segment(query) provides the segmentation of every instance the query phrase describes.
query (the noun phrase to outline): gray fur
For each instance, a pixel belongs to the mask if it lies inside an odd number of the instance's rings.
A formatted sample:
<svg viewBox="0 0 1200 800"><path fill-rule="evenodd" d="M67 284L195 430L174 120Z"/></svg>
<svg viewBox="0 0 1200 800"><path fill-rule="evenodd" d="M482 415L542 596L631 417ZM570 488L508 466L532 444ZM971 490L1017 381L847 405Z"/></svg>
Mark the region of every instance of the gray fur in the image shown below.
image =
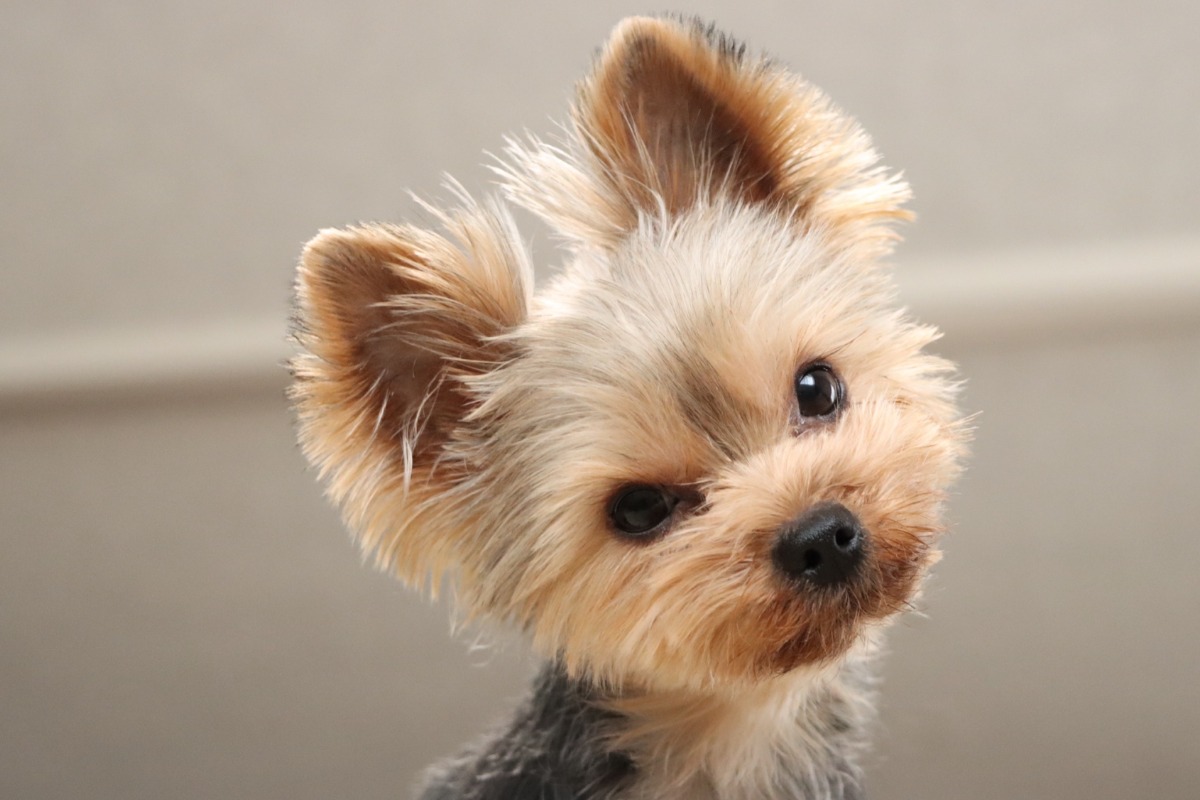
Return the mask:
<svg viewBox="0 0 1200 800"><path fill-rule="evenodd" d="M536 679L532 693L508 724L460 757L432 769L420 800L618 800L636 775L631 760L623 754L609 751L603 744L617 717L596 707L592 690L568 677L560 666L550 663Z"/></svg>
<svg viewBox="0 0 1200 800"><path fill-rule="evenodd" d="M596 689L568 677L560 665L548 664L535 681L532 692L508 723L461 755L429 770L419 800L647 800L646 787L639 784L641 776L631 756L605 746L619 728L623 718L598 706ZM796 720L796 735L814 739L822 757L814 763L781 764L775 793L762 796L792 800L864 800L865 796L855 758L861 748L865 721L857 705L832 692L807 705L805 717ZM845 672L845 685L855 695L869 690L860 665Z"/></svg>

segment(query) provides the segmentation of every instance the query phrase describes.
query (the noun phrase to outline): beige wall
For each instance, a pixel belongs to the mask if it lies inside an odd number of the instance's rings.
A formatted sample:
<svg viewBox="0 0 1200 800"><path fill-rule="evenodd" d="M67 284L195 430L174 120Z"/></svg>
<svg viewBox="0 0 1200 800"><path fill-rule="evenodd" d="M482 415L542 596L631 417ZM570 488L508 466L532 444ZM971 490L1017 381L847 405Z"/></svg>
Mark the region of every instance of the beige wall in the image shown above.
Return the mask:
<svg viewBox="0 0 1200 800"><path fill-rule="evenodd" d="M485 653L447 635L447 614L363 566L294 447L279 361L292 265L301 243L320 226L411 213L407 188L434 195L444 170L482 189L481 153L522 128L547 132L596 45L629 5L342 3L168 5L76 2L10 8L0 35L0 581L0 798L390 797L506 707L528 668L521 643ZM1200 781L1200 588L1193 571L1200 558L1200 212L1198 208L1200 117L1200 7L1190 3L707 4L692 8L803 71L861 119L916 190L921 218L900 255L907 299L948 331L942 349L964 365L968 409L981 411L975 459L953 505L958 527L923 606L896 629L885 673L882 729L870 771L877 800L1193 798ZM554 263L549 243L537 240L539 263Z"/></svg>
<svg viewBox="0 0 1200 800"><path fill-rule="evenodd" d="M292 261L300 244L318 227L364 218L390 218L413 209L405 190L435 194L444 171L477 188L487 179L480 153L499 150L503 133L550 130L550 118L562 119L570 89L617 18L644 6L621 2L420 3L373 0L179 3L47 1L7 10L0 32L0 141L3 145L5 291L0 294L0 334L30 334L145 321L167 324L285 312ZM907 171L923 221L911 230L908 254L1195 232L1200 139L1195 38L1200 10L1191 0L1146 3L1024 0L1003 3L950 0L924 3L724 2L689 6L802 71L863 122L890 163Z"/></svg>

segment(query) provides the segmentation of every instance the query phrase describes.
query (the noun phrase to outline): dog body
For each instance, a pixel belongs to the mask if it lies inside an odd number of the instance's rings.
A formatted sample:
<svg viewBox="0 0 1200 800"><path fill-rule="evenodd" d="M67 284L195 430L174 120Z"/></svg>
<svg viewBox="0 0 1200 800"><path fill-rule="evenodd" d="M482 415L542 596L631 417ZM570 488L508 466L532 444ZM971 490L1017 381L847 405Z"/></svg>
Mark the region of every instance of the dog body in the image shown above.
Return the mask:
<svg viewBox="0 0 1200 800"><path fill-rule="evenodd" d="M451 573L467 615L511 621L527 631L548 664L510 726L431 775L425 800L854 798L862 796L856 760L870 715L869 664L885 621L912 601L936 551L944 491L956 474L965 434L954 410L951 365L922 351L937 335L896 310L890 274L880 262L889 253L908 187L879 169L865 136L814 88L698 25L661 19L631 19L620 25L579 94L563 143L513 142L501 172L507 198L541 216L570 243L570 260L536 297L526 251L503 204L471 201L439 216L445 232L383 224L324 231L306 248L299 271L296 387L302 444L365 546L404 580L418 584Z"/></svg>
<svg viewBox="0 0 1200 800"><path fill-rule="evenodd" d="M858 665L844 667L838 677L815 684L809 676L719 698L654 698L655 709L645 709L657 728L652 735L660 749L673 740L678 756L692 761L692 768L678 775L671 758L640 763L609 743L614 735L629 730L629 720L616 710L621 705L586 683L569 678L561 665L550 663L537 680L531 696L509 725L460 757L433 770L421 800L537 800L544 798L586 798L590 800L727 800L738 798L862 798L861 777L854 761L861 748L862 726L869 716L866 687Z"/></svg>

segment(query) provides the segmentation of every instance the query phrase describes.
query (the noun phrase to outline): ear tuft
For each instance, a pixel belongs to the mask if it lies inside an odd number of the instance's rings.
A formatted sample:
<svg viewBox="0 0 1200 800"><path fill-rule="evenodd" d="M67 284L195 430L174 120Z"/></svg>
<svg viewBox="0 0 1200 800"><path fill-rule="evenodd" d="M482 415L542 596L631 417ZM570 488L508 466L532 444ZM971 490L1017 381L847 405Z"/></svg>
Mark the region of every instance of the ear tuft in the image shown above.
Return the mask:
<svg viewBox="0 0 1200 800"><path fill-rule="evenodd" d="M557 229L586 245L612 247L648 217L668 221L697 205L724 202L765 205L795 220L802 227L818 227L884 250L893 237L888 223L906 217L907 186L874 166L878 159L864 133L815 88L764 58L747 56L743 47L698 23L662 18L629 18L618 25L590 75L580 87L567 140L560 148L535 141L509 144L510 164L500 168L511 199L541 215Z"/></svg>

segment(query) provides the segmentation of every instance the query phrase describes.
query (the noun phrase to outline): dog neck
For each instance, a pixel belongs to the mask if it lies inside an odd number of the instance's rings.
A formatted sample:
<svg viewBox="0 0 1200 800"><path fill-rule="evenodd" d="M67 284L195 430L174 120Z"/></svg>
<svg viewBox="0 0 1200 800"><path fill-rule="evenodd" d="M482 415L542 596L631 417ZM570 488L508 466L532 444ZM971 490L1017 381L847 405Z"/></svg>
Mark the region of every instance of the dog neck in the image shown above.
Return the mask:
<svg viewBox="0 0 1200 800"><path fill-rule="evenodd" d="M428 773L422 800L543 800L549 796L588 800L861 800L863 795L856 761L871 714L868 668L872 648L863 644L835 666L797 671L749 686L711 691L604 691L586 680L571 677L560 663L548 663L508 726L455 759L437 766Z"/></svg>
<svg viewBox="0 0 1200 800"><path fill-rule="evenodd" d="M846 800L862 797L861 776L855 764L871 714L866 652L859 652L834 667L800 670L747 687L716 692L689 692L629 693L597 700L615 715L615 731L608 740L636 766L637 776L628 797L665 800L768 800L781 797L820 800Z"/></svg>

